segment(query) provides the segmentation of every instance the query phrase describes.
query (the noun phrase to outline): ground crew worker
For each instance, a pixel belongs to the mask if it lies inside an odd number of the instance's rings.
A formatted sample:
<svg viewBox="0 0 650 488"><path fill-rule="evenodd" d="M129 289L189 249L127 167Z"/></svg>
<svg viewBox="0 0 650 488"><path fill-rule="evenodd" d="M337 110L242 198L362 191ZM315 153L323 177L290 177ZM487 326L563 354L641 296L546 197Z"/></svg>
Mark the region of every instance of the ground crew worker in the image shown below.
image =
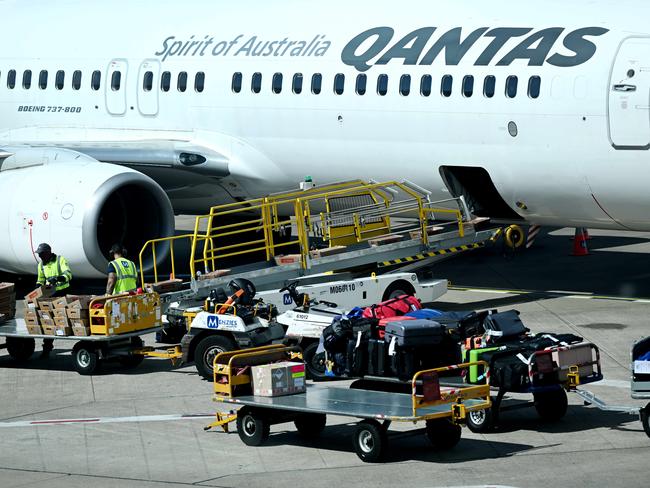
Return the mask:
<svg viewBox="0 0 650 488"><path fill-rule="evenodd" d="M137 269L134 263L126 258L126 250L120 244L116 244L111 247L109 254L114 260L109 263L108 270L108 278L106 290L107 295L124 293L136 291L137 287Z"/></svg>
<svg viewBox="0 0 650 488"><path fill-rule="evenodd" d="M37 285L44 286L49 288L54 287L56 292L52 295L63 295L69 288L72 274L66 259L53 253L50 245L46 243L40 243L36 251L41 261L38 265L38 272ZM43 344L42 357L47 357L53 348L53 339L44 339Z"/></svg>

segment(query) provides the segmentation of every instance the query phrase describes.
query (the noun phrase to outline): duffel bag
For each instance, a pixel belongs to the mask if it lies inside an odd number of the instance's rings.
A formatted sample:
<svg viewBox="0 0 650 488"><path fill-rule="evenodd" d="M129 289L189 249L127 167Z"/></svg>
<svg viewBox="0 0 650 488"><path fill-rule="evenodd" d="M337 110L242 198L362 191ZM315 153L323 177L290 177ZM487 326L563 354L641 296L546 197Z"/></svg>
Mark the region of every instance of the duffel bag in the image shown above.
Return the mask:
<svg viewBox="0 0 650 488"><path fill-rule="evenodd" d="M363 313L363 317L369 318L380 319L391 317L404 315L409 312L422 309L422 308L419 300L414 296L402 295L402 296L373 305L366 308Z"/></svg>

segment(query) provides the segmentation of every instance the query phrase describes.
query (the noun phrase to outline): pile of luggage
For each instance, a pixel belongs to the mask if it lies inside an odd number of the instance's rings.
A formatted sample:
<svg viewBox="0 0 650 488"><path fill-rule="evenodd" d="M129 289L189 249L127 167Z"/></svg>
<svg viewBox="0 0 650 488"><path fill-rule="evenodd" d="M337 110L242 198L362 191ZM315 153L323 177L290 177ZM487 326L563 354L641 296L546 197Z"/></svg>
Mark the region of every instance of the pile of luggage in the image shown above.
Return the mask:
<svg viewBox="0 0 650 488"><path fill-rule="evenodd" d="M415 297L405 295L364 309L355 309L346 315L335 318L332 324L322 332L320 350L326 354L327 375L339 377L395 377L407 382L418 371L465 362L483 360L489 364L489 375L479 366L473 366L464 381L478 384L486 382L509 391L523 391L530 386L556 385L568 379L569 365L578 365L581 378L594 378L600 374L596 348L578 336L571 334L531 334L521 321L518 311L446 312L423 308Z"/></svg>

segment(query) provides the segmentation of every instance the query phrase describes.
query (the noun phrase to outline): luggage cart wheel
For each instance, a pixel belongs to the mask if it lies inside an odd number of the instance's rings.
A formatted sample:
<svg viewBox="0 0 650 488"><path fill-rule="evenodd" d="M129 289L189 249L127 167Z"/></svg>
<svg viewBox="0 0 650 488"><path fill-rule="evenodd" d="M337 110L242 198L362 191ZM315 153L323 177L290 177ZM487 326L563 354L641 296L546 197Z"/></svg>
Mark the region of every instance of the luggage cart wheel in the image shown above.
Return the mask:
<svg viewBox="0 0 650 488"><path fill-rule="evenodd" d="M543 420L554 421L560 420L567 413L568 401L565 389L557 389L545 392L534 393L534 405L539 415Z"/></svg>
<svg viewBox="0 0 650 488"><path fill-rule="evenodd" d="M14 361L21 362L27 361L33 354L35 349L35 340L32 338L25 338L27 339L12 337L6 337L6 344L7 350L10 356Z"/></svg>
<svg viewBox="0 0 650 488"><path fill-rule="evenodd" d="M326 414L311 414L307 413L301 415L294 420L294 423L299 434L304 437L310 439L317 438L323 431L326 425Z"/></svg>
<svg viewBox="0 0 650 488"><path fill-rule="evenodd" d="M644 431L649 438L650 436L650 421L649 417L650 413L650 403L648 403L645 407L640 410L640 416L642 424Z"/></svg>
<svg viewBox="0 0 650 488"><path fill-rule="evenodd" d="M448 418L444 418L440 419L431 419L426 421L426 435L436 449L447 450L456 446L460 440L462 432L461 426L453 423Z"/></svg>
<svg viewBox="0 0 650 488"><path fill-rule="evenodd" d="M78 373L82 375L91 375L98 370L100 362L98 353L93 346L80 342L74 346L72 353L73 355L75 368Z"/></svg>
<svg viewBox="0 0 650 488"><path fill-rule="evenodd" d="M485 433L491 431L494 427L494 416L491 408L480 410L468 412L466 419L467 426L473 433Z"/></svg>
<svg viewBox="0 0 650 488"><path fill-rule="evenodd" d="M248 407L242 407L237 413L237 428L240 439L248 446L260 446L268 439L270 432L270 425L268 421L258 410Z"/></svg>
<svg viewBox="0 0 650 488"><path fill-rule="evenodd" d="M376 462L381 461L385 453L387 442L387 434L386 430L380 423L375 420L363 420L357 424L353 438L354 449L360 459L365 462Z"/></svg>

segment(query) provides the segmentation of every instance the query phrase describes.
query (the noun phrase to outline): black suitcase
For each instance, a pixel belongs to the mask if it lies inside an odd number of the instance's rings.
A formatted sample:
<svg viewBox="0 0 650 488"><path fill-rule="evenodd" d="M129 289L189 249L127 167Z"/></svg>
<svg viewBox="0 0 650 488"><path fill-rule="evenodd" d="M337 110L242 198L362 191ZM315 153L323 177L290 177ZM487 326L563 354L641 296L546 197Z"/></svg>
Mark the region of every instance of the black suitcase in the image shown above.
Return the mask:
<svg viewBox="0 0 650 488"><path fill-rule="evenodd" d="M437 322L430 320L420 319L416 320L397 321L389 322L386 326L384 340L390 345L393 341L396 346L402 347L432 345L440 344L445 336L445 327Z"/></svg>
<svg viewBox="0 0 650 488"><path fill-rule="evenodd" d="M493 313L487 316L484 323L486 334L491 337L493 341L497 342L517 338L525 334L529 331L524 325L519 316L519 312L515 310L510 310L505 312Z"/></svg>
<svg viewBox="0 0 650 488"><path fill-rule="evenodd" d="M421 368L418 359L418 353L416 348L412 347L400 347L398 346L392 356L390 356L391 372L393 376L395 376L404 381L411 380L414 374L424 368Z"/></svg>
<svg viewBox="0 0 650 488"><path fill-rule="evenodd" d="M490 385L496 387L502 388L508 391L516 392L524 390L530 384L529 375L529 365L518 355L520 354L528 360L527 351L525 350L516 351L508 350L509 351L496 352L491 355L490 363Z"/></svg>
<svg viewBox="0 0 650 488"><path fill-rule="evenodd" d="M368 375L375 376L384 376L391 371L386 367L387 357L387 348L383 339L380 340L376 339L370 339L368 343Z"/></svg>
<svg viewBox="0 0 650 488"><path fill-rule="evenodd" d="M466 338L478 335L483 335L485 331L484 322L489 313L488 311L479 312L473 311L453 311L451 312L445 312L441 315L435 318L435 321L445 326L448 332L453 335L459 340L464 341Z"/></svg>
<svg viewBox="0 0 650 488"><path fill-rule="evenodd" d="M366 374L368 362L368 340L356 341L358 340L350 340L347 345L346 366L345 373L351 377L361 377Z"/></svg>

